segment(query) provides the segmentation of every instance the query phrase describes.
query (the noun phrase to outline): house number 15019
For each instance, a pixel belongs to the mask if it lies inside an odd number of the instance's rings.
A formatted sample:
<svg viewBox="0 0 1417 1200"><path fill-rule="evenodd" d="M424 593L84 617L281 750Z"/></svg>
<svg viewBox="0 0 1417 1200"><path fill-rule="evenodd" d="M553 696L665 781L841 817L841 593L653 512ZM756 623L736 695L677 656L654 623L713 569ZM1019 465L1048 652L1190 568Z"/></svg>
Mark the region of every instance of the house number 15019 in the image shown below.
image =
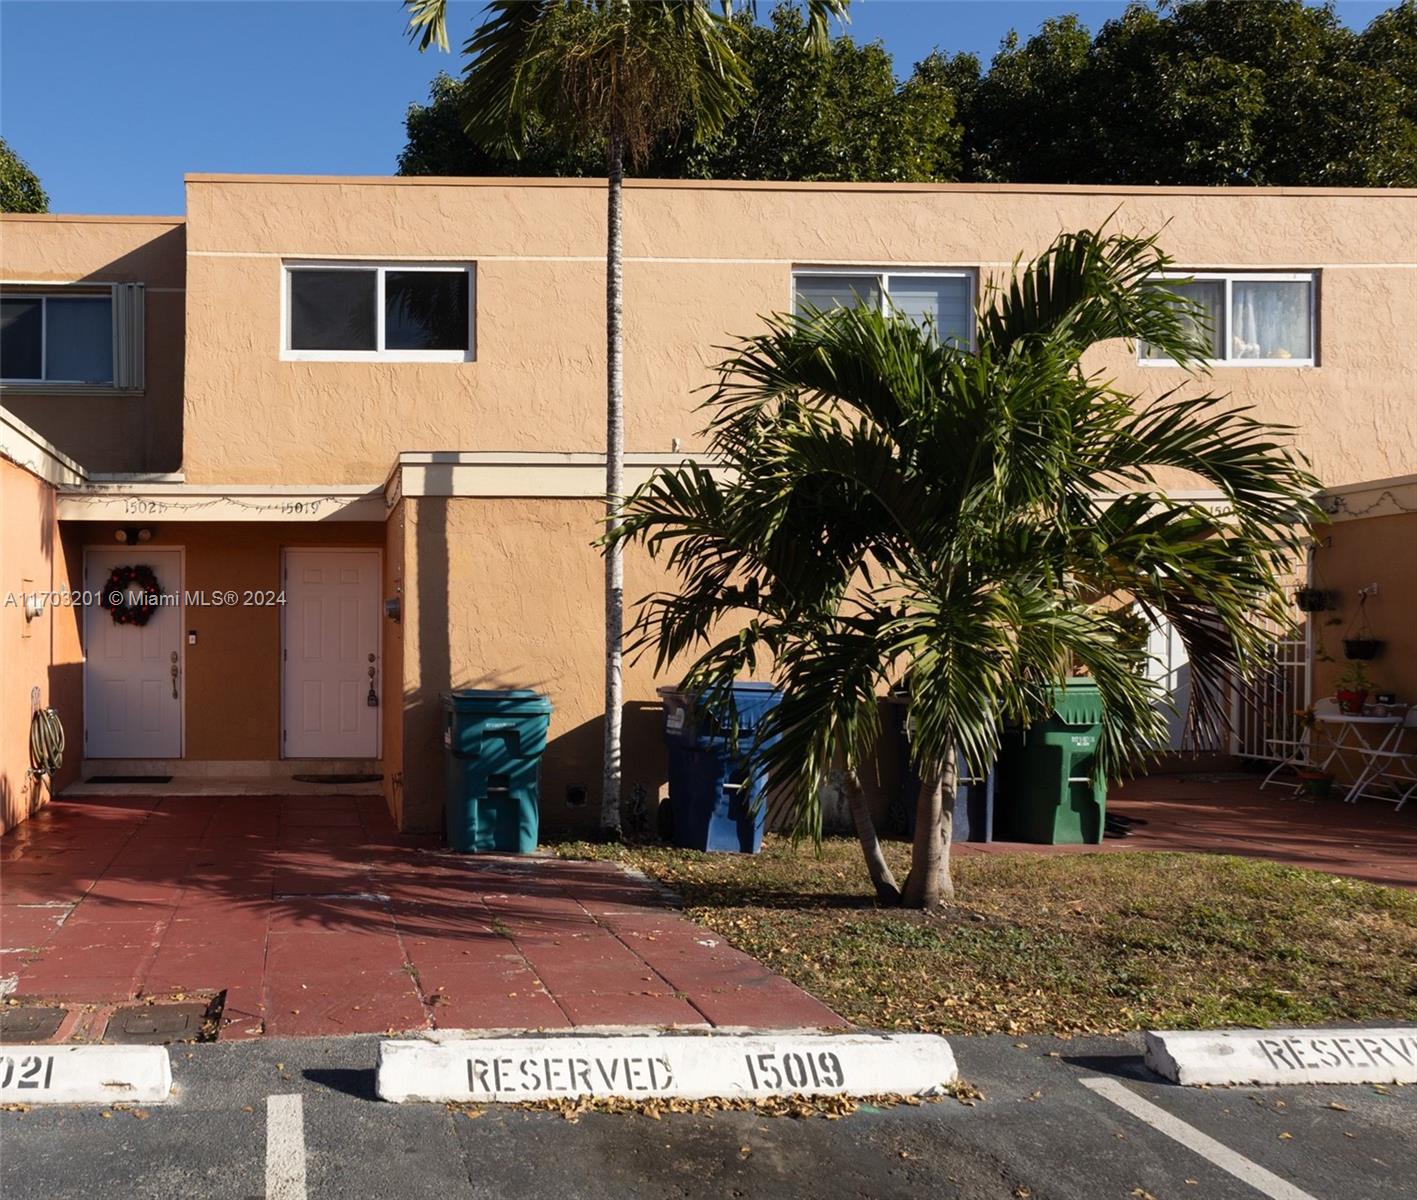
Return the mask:
<svg viewBox="0 0 1417 1200"><path fill-rule="evenodd" d="M17 1058L0 1055L0 1090L50 1088L54 1065L54 1055L42 1056L34 1055Z"/></svg>
<svg viewBox="0 0 1417 1200"><path fill-rule="evenodd" d="M806 1087L809 1083L814 1087L841 1087L844 1083L844 1073L838 1056L830 1050L818 1053L806 1052L769 1053L747 1054L745 1060L751 1087L756 1090L765 1087L775 1090Z"/></svg>

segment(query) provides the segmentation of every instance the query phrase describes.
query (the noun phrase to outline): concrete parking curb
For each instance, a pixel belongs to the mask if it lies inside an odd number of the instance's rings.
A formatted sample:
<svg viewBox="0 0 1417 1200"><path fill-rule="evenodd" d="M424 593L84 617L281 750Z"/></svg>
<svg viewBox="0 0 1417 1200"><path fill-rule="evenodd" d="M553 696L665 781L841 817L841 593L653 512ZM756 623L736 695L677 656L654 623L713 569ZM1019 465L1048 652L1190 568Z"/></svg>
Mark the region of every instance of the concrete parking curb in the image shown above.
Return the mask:
<svg viewBox="0 0 1417 1200"><path fill-rule="evenodd" d="M1417 1083L1417 1027L1364 1029L1298 1029L1190 1031L1150 1031L1145 1034L1144 1061L1149 1068L1166 1079L1182 1085Z"/></svg>
<svg viewBox="0 0 1417 1200"><path fill-rule="evenodd" d="M130 1046L90 1045L78 1046L0 1046L0 1101L22 1104L99 1104L126 1103L161 1104L171 1098L172 1076L168 1049L164 1046Z"/></svg>
<svg viewBox="0 0 1417 1200"><path fill-rule="evenodd" d="M757 1033L742 1035L665 1035L531 1036L453 1040L390 1040L380 1044L376 1094L388 1101L437 1101L515 1102L580 1097L643 1099L765 1098L788 1095L937 1095L959 1078L953 1054L944 1038L922 1034Z"/></svg>

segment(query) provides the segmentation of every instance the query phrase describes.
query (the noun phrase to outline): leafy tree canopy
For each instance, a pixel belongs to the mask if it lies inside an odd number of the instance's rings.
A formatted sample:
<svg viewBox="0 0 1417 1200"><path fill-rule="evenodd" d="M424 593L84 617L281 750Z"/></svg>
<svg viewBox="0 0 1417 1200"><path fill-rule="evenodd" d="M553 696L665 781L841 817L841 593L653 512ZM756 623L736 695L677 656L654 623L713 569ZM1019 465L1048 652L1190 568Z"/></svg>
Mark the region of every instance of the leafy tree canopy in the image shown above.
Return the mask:
<svg viewBox="0 0 1417 1200"><path fill-rule="evenodd" d="M0 211L22 213L48 212L48 198L38 178L31 168L12 150L4 139L0 137Z"/></svg>
<svg viewBox="0 0 1417 1200"><path fill-rule="evenodd" d="M1292 0L1163 0L1155 7L1137 3L1091 36L1073 16L1049 20L1027 42L1009 38L975 91L966 119L972 126L970 171L975 178L1043 182L1227 185L1404 186L1417 185L1417 2L1404 0L1359 34L1339 23L1333 8Z"/></svg>
<svg viewBox="0 0 1417 1200"><path fill-rule="evenodd" d="M904 84L896 81L891 57L879 43L859 44L846 35L833 39L823 55L803 55L806 19L794 5L775 8L769 24L756 24L745 13L734 21L732 31L750 81L749 100L718 134L696 145L685 128L659 141L638 166L638 173L651 177L914 181L958 178L960 133L949 79L930 59ZM406 119L408 143L399 160L400 173L408 175L596 175L604 172L603 146L568 143L544 122L528 122L526 143L519 158L467 136L466 84L441 73L432 86L429 105L412 105Z"/></svg>
<svg viewBox="0 0 1417 1200"><path fill-rule="evenodd" d="M1093 33L1074 15L1049 19L1028 39L1011 34L986 69L972 55L936 50L900 81L885 47L839 35L824 56L801 55L804 17L794 4L779 5L766 25L741 16L734 24L750 82L749 99L718 135L697 146L685 133L665 138L651 150L638 172L660 177L1234 185L1417 186L1417 0L1401 0L1359 32L1342 25L1331 6L1296 0L1157 0L1137 4ZM604 155L599 147L570 148L534 122L520 160L479 145L464 133L463 83L440 74L427 105L412 105L407 116L408 142L398 165L403 174L579 175L599 173Z"/></svg>

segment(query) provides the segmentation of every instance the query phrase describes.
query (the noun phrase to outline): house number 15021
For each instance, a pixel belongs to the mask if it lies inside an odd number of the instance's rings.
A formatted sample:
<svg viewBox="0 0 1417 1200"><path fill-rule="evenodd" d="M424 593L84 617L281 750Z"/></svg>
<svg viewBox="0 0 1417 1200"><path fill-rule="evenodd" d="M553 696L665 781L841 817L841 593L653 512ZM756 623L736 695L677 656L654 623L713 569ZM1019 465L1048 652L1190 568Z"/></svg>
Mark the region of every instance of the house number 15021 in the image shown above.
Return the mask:
<svg viewBox="0 0 1417 1200"><path fill-rule="evenodd" d="M745 1060L751 1087L755 1090L765 1087L775 1090L806 1087L809 1083L814 1087L841 1087L844 1083L844 1073L838 1056L830 1050L818 1053L806 1052L769 1053L747 1054Z"/></svg>
<svg viewBox="0 0 1417 1200"><path fill-rule="evenodd" d="M0 1090L50 1088L54 1065L54 1055L42 1056L34 1055L17 1058L8 1055L0 1057Z"/></svg>

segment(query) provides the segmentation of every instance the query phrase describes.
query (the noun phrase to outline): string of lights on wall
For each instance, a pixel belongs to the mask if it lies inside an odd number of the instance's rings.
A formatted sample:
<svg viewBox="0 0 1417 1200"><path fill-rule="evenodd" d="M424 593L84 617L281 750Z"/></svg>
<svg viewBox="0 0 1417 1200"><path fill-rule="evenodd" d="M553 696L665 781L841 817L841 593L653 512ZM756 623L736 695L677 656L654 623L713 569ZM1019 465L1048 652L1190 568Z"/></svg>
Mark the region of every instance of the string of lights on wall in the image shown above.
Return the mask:
<svg viewBox="0 0 1417 1200"><path fill-rule="evenodd" d="M1362 507L1353 507L1346 497L1341 495L1330 495L1322 501L1323 510L1330 516L1341 514L1351 517L1361 517L1367 515L1385 503L1389 503L1397 511L1403 513L1417 512L1417 505L1406 505L1391 488L1382 492L1370 503Z"/></svg>
<svg viewBox="0 0 1417 1200"><path fill-rule="evenodd" d="M214 496L202 499L160 500L147 497L105 495L65 492L64 499L67 504L77 503L111 505L116 500L124 501L125 516L151 516L169 513L185 514L220 508L230 508L253 513L271 513L291 516L316 515L327 505L339 508L383 496L377 493L312 496L265 501L249 500L233 495Z"/></svg>

